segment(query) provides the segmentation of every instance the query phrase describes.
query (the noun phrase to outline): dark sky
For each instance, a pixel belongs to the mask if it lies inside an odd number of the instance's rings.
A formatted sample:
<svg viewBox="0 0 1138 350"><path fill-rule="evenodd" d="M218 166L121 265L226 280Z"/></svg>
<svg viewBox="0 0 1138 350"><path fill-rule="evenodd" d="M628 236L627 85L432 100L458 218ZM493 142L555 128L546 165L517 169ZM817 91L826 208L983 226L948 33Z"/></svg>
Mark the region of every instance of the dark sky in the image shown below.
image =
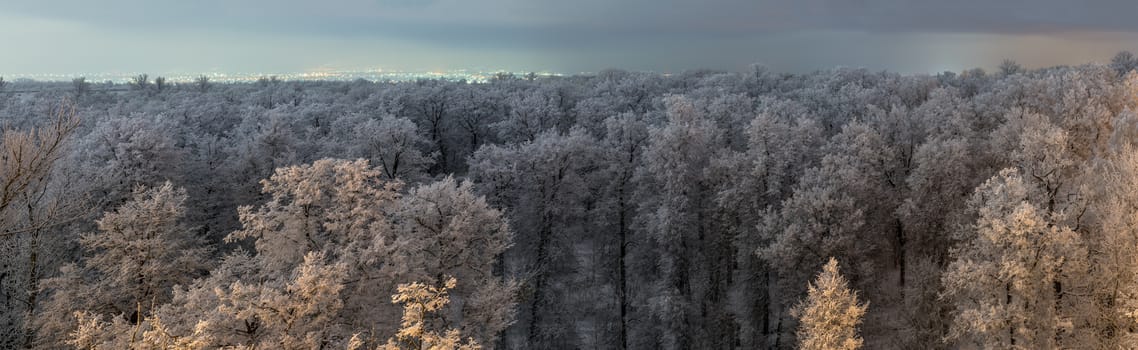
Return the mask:
<svg viewBox="0 0 1138 350"><path fill-rule="evenodd" d="M382 68L392 70L502 69L517 71L543 70L567 73L614 68L635 70L676 71L695 68L740 70L752 63L763 63L776 70L794 72L839 66L884 69L909 73L994 67L1005 57L1032 66L1106 61L1118 50L1138 50L1138 0L783 0L127 0L3 0L0 15L0 74L126 72L179 73L216 72L299 72L338 69Z"/></svg>

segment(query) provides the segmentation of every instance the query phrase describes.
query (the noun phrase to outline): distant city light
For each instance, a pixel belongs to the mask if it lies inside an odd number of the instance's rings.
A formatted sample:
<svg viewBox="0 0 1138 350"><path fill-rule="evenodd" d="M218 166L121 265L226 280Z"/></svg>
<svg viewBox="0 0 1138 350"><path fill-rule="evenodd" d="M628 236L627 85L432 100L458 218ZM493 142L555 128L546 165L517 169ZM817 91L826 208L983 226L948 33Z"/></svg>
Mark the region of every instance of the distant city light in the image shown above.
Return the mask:
<svg viewBox="0 0 1138 350"><path fill-rule="evenodd" d="M500 74L511 74L520 77L531 72L514 72L502 70L486 71L455 70L451 71L391 71L380 69L366 70L319 71L288 73L263 73L259 72L249 73L176 73L170 74L135 72L129 73L86 73L64 74L10 74L0 73L0 77L13 81L24 79L44 82L67 81L81 77L90 82L102 82L127 83L140 74L147 74L151 79L161 76L170 82L181 83L192 82L202 76L208 77L211 81L228 83L255 82L261 78L274 77L281 80L300 81L349 81L361 79L372 81L408 81L422 79L464 80L470 82L485 82L491 80ZM559 76L562 74L549 72L533 72L538 76Z"/></svg>

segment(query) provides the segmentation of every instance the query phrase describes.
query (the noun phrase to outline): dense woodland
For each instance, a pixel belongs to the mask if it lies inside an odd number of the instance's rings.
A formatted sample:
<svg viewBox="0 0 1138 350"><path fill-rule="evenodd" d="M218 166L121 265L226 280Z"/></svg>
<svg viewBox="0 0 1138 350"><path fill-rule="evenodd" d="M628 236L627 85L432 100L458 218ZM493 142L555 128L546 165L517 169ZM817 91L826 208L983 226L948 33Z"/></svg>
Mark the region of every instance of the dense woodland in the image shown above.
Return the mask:
<svg viewBox="0 0 1138 350"><path fill-rule="evenodd" d="M852 68L786 75L757 66L745 72L695 71L672 75L618 71L559 77L501 75L487 82L428 80L397 82L260 81L250 83L172 82L140 76L129 84L0 82L0 217L0 348L165 349L233 348L288 349L833 349L1044 348L1105 349L1138 347L1138 71L1138 60L1124 52L1111 63L1027 70L1008 60L997 70L910 76Z"/></svg>

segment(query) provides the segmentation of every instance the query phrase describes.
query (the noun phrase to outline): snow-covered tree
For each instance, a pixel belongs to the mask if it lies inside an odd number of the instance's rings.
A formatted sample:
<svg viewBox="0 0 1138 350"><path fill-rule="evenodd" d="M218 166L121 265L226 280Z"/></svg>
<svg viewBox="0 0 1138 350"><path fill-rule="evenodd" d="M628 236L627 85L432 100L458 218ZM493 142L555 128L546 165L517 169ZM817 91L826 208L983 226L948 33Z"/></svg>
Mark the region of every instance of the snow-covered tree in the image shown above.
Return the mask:
<svg viewBox="0 0 1138 350"><path fill-rule="evenodd" d="M858 329L869 306L858 300L856 292L851 290L847 280L839 273L837 259L830 258L814 282L809 285L807 297L803 300L791 311L792 315L799 319L797 334L799 349L810 350L853 350L860 349L864 342L859 333Z"/></svg>
<svg viewBox="0 0 1138 350"><path fill-rule="evenodd" d="M389 222L385 211L393 205L398 195L396 191L403 186L400 182L383 180L380 170L371 167L366 160L346 161L323 159L308 165L279 168L272 177L262 182L264 193L270 196L270 200L256 207L248 206L240 208L243 229L230 234L228 240L253 239L258 255L266 264L266 268L287 271L301 262L308 251L324 251L333 258L363 260L368 258L359 254L389 230Z"/></svg>
<svg viewBox="0 0 1138 350"><path fill-rule="evenodd" d="M665 100L667 123L650 130L650 141L644 152L644 162L639 172L641 205L638 217L640 225L661 247L659 259L662 275L652 307L663 328L662 346L671 350L695 347L714 347L717 343L733 339L733 335L717 333L731 331L730 327L717 317L726 315L726 293L733 256L730 250L730 238L722 236L726 231L716 229L713 223L713 185L704 171L723 146L723 132L688 99L682 96L670 96Z"/></svg>
<svg viewBox="0 0 1138 350"><path fill-rule="evenodd" d="M1092 267L1081 285L1077 286L1080 292L1089 294L1089 298L1077 311L1078 320L1086 323L1086 329L1076 335L1083 348L1138 348L1138 331L1138 284L1138 218L1135 214L1138 207L1138 154L1131 145L1122 144L1108 157L1098 161L1086 171L1093 179L1090 185L1093 190L1090 194L1084 240L1090 253L1089 262Z"/></svg>
<svg viewBox="0 0 1138 350"><path fill-rule="evenodd" d="M450 277L437 287L417 282L399 285L397 294L392 296L392 302L404 305L401 328L395 336L389 339L383 350L421 349L442 350L476 350L482 347L470 337L464 342L458 329L452 329L444 331L431 329L428 314L437 312L443 308L450 302L448 292L457 285L456 279ZM356 338L354 343L349 345L349 349L361 342Z"/></svg>
<svg viewBox="0 0 1138 350"><path fill-rule="evenodd" d="M192 229L181 222L185 212L186 193L168 182L159 187L151 188L139 187L135 189L132 199L97 221L98 231L85 234L80 238L80 244L88 254L80 265L68 265L63 268L60 276L43 281L44 288L53 292L37 320L40 331L48 336L48 341L72 331L75 324L70 316L74 312L85 312L91 314L103 314L136 324L148 317L156 307L171 300L172 286L187 284L207 270L209 250Z"/></svg>
<svg viewBox="0 0 1138 350"><path fill-rule="evenodd" d="M615 235L611 240L615 245L615 283L616 303L619 307L617 341L622 349L629 348L630 344L643 343L643 338L638 342L632 340L635 332L631 321L635 318L634 313L639 315L642 311L634 305L639 296L634 294L650 292L637 281L647 280L646 276L639 273L647 265L643 261L649 249L641 249L639 255L634 252L634 242L640 242L644 236L633 230L636 210L635 194L636 190L634 179L642 158L643 149L648 143L648 127L643 118L631 113L625 113L605 120L605 135L602 144L603 159L606 164L603 172L608 180L608 185L603 192L606 199L601 206L607 206L610 217L607 221L614 227Z"/></svg>
<svg viewBox="0 0 1138 350"><path fill-rule="evenodd" d="M1111 59L1110 67L1116 71L1120 76L1124 75L1137 68L1138 68L1138 58L1136 58L1134 54L1129 51L1120 51Z"/></svg>
<svg viewBox="0 0 1138 350"><path fill-rule="evenodd" d="M506 141L519 143L529 141L533 141L542 133L557 127L560 116L554 98L545 94L543 90L521 92L508 98L507 103L508 112L504 119L494 124L493 127L498 130L499 138Z"/></svg>
<svg viewBox="0 0 1138 350"><path fill-rule="evenodd" d="M1074 326L1069 304L1071 297L1065 293L1075 284L1071 281L1085 272L1086 251L1079 235L1070 228L1054 222L1055 216L1049 215L1045 208L1035 204L1042 198L1031 195L1029 186L1016 169L1007 169L978 188L969 204L978 216L975 224L956 234L962 243L952 254L954 259L942 277L945 290L943 297L950 301L955 308L948 338L960 344L969 344L986 348L1031 349L1065 347Z"/></svg>
<svg viewBox="0 0 1138 350"><path fill-rule="evenodd" d="M458 146L454 140L453 133L455 129L452 117L452 96L454 87L444 81L428 80L421 80L413 83L402 85L403 89L399 89L393 101L395 116L412 119L429 137L431 142L435 148L432 152L437 152L438 156L434 165L431 170L431 175L455 172L456 166L463 161L456 158L455 150Z"/></svg>
<svg viewBox="0 0 1138 350"><path fill-rule="evenodd" d="M492 344L500 332L512 322L517 285L495 274L494 266L499 256L511 243L511 233L502 214L472 192L470 183L460 185L450 178L399 194L400 183L385 180L379 169L371 168L366 160L349 161L326 159L311 164L278 169L275 175L262 183L271 200L258 206L241 208L242 229L230 235L231 240L252 239L256 252L252 255L240 251L230 254L209 276L174 290L174 299L158 311L165 333L180 339L199 334L217 346L231 343L290 348L307 348L330 344L347 344L353 334L374 345L399 328L400 310L384 300L404 281L446 282L445 275L464 279L463 286L449 291L452 303L439 310L440 325L461 330L466 336Z"/></svg>
<svg viewBox="0 0 1138 350"><path fill-rule="evenodd" d="M0 313L0 347L29 347L35 339L34 330L24 325L33 323L41 300L40 279L52 275L59 265L69 263L70 240L62 237L67 230L60 226L85 213L86 201L70 192L67 186L75 177L60 170L69 145L79 126L74 105L63 104L55 107L47 121L32 129L20 130L5 128L0 139L0 231L0 285L0 296L4 301L0 304L7 312Z"/></svg>
<svg viewBox="0 0 1138 350"><path fill-rule="evenodd" d="M801 179L803 172L817 162L816 154L821 146L821 131L816 121L797 105L787 101L769 100L761 112L745 129L748 136L747 150L743 152L733 152L713 161L714 180L722 184L715 197L719 213L730 224L724 228L732 231L736 248L735 260L737 265L732 288L732 311L739 328L740 343L746 347L763 346L774 331L771 312L782 312L774 297L772 278L774 268L781 264L771 264L754 253L770 243L759 229L765 217L755 214L778 207L784 199L792 193L795 182Z"/></svg>
<svg viewBox="0 0 1138 350"><path fill-rule="evenodd" d="M343 264L328 264L322 253L309 253L301 264L285 278L265 282L237 281L229 285L217 287L200 296L210 299L205 303L197 299L193 305L170 304L144 319L132 322L117 317L108 322L102 315L81 311L75 313L77 328L68 335L67 343L77 348L90 349L145 349L177 347L192 349L233 347L241 348L313 349L346 342L343 327L336 323L336 313L342 306L340 294L344 287L347 266ZM175 302L184 301L185 295L175 295Z"/></svg>
<svg viewBox="0 0 1138 350"><path fill-rule="evenodd" d="M111 206L120 204L129 198L134 186L158 186L166 180L179 180L185 175L183 171L185 152L177 143L176 138L178 125L172 120L160 115L133 115L113 117L97 121L93 129L78 142L72 161L93 169L91 191L104 203Z"/></svg>
<svg viewBox="0 0 1138 350"><path fill-rule="evenodd" d="M474 193L472 183L448 177L440 181L411 189L398 203L393 215L394 234L383 258L391 268L405 269L398 276L398 280L428 281L435 284L446 284L448 275L461 280L463 285L448 287L453 299L447 309L440 309L446 319L464 334L488 343L494 342L502 331L513 322L518 284L505 278L495 271L502 255L512 244L512 233L501 212L491 207L483 197Z"/></svg>
<svg viewBox="0 0 1138 350"><path fill-rule="evenodd" d="M362 157L366 158L382 169L384 175L388 179L417 180L432 162L435 154L424 154L424 150L431 148L429 140L419 133L416 125L408 119L389 116L382 117L378 120L371 119L355 127L356 152Z"/></svg>
<svg viewBox="0 0 1138 350"><path fill-rule="evenodd" d="M560 301L571 294L569 279L576 277L574 271L584 272L589 270L578 266L577 250L593 250L588 236L591 226L589 205L598 189L599 181L592 181L597 175L600 152L596 140L580 129L575 129L564 135L551 131L541 134L533 141L515 145L482 147L471 160L471 177L478 182L494 203L502 206L513 214L511 226L520 233L514 249L506 253L504 269L511 273L528 277L525 290L533 296L518 320L527 327L521 331L529 344L545 344L549 346L571 344L576 327L573 322L588 314L574 315L575 310Z"/></svg>

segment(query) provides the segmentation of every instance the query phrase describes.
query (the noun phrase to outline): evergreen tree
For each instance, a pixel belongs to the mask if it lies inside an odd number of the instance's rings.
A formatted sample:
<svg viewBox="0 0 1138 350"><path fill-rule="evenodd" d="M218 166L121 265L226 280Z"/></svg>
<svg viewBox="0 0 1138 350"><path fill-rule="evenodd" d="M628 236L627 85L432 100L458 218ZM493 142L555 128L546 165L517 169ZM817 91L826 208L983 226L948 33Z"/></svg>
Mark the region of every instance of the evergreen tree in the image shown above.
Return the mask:
<svg viewBox="0 0 1138 350"><path fill-rule="evenodd" d="M869 305L858 301L857 293L849 288L848 281L839 273L837 260L831 257L815 281L809 285L808 296L790 311L800 322L797 335L801 350L853 350L862 348L863 340L857 332Z"/></svg>

